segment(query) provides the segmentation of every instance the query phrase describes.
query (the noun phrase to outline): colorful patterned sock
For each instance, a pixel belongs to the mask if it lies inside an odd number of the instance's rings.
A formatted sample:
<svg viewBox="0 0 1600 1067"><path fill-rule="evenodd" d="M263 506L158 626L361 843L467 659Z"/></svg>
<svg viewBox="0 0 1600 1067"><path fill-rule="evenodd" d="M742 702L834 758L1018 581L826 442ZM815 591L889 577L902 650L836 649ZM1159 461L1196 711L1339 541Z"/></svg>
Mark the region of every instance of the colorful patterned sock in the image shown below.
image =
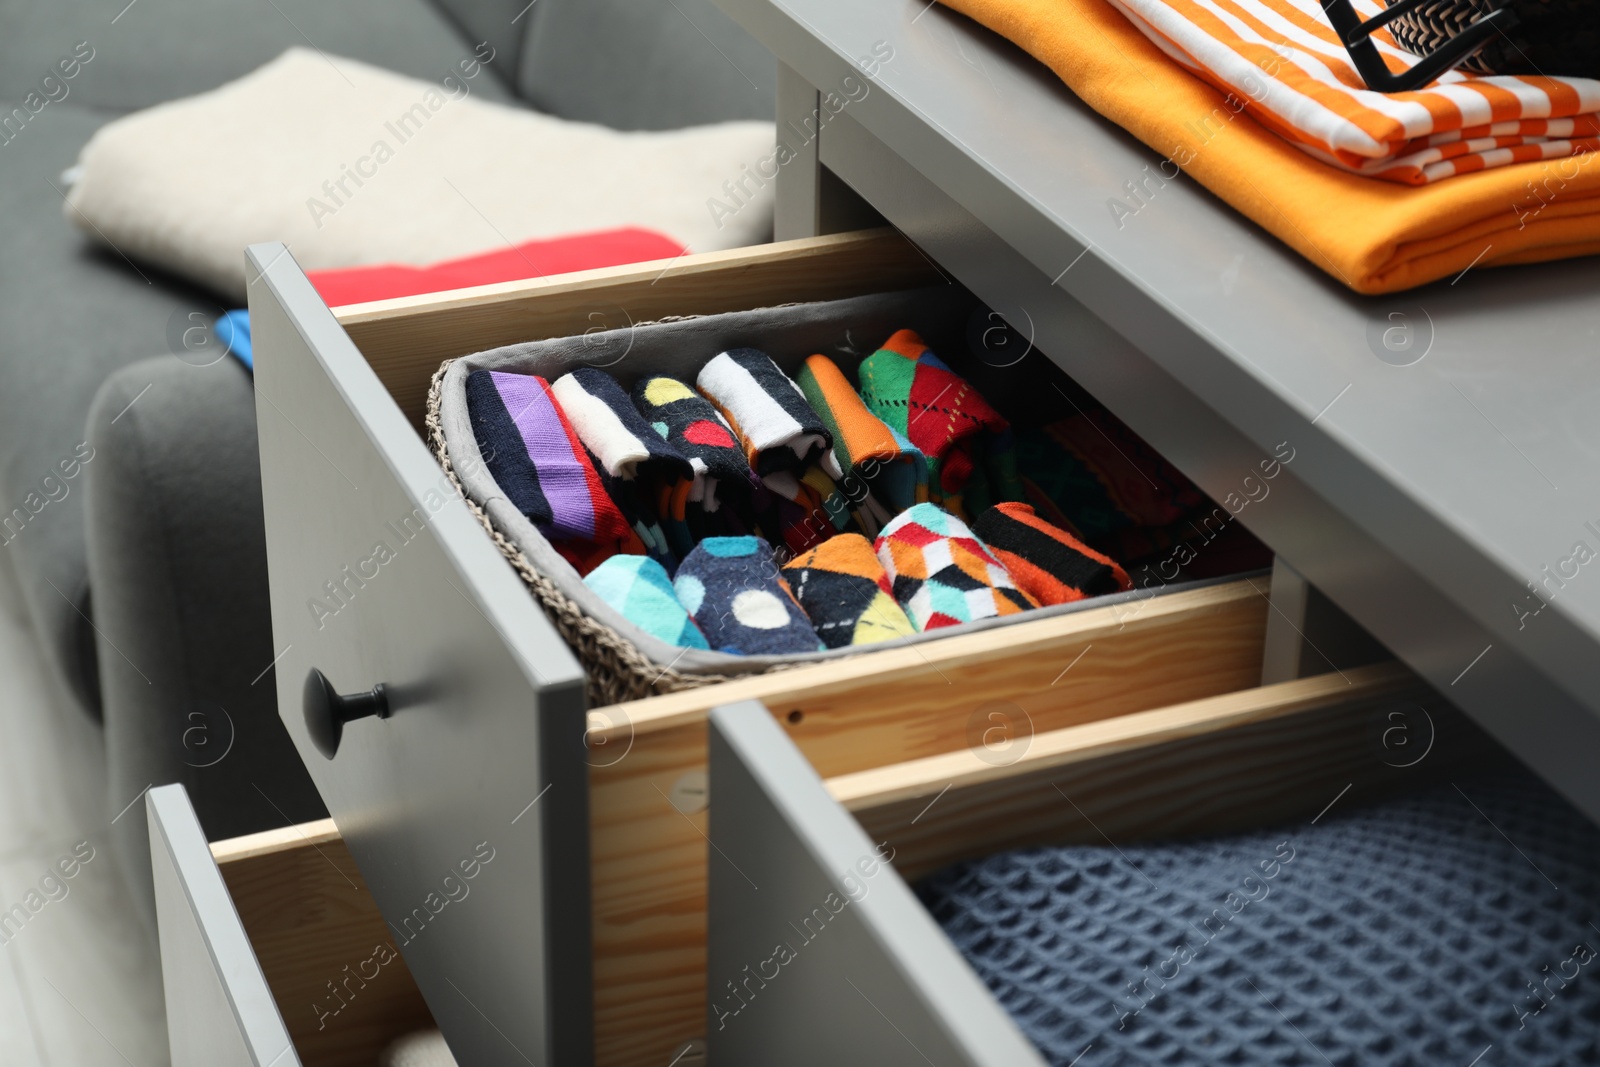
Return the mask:
<svg viewBox="0 0 1600 1067"><path fill-rule="evenodd" d="M785 564L783 570L796 597L825 645L835 648L867 644L906 636L916 632L912 622L893 598L889 579L870 542L860 534L846 533L834 537Z"/></svg>
<svg viewBox="0 0 1600 1067"><path fill-rule="evenodd" d="M642 556L619 556L609 558L584 577L584 583L612 607L645 632L670 644L692 649L709 649L709 645L700 629L678 600L667 572L656 560Z"/></svg>
<svg viewBox="0 0 1600 1067"><path fill-rule="evenodd" d="M1023 499L1034 505L1039 516L1132 567L1141 558L1167 554L1177 543L1198 536L1188 518L1213 506L1203 492L1110 413L1084 398L1076 414L1041 427L1019 429L1017 463L1024 487Z"/></svg>
<svg viewBox="0 0 1600 1067"><path fill-rule="evenodd" d="M583 443L598 459L604 470L613 477L631 481L642 474L682 477L692 476L693 469L687 458L651 426L616 380L603 370L585 367L570 372L553 382L551 391Z"/></svg>
<svg viewBox="0 0 1600 1067"><path fill-rule="evenodd" d="M595 466L541 377L480 369L469 374L466 386L469 414L488 469L507 498L552 542L575 541L605 553L644 551L626 517L606 493ZM593 554L583 549L584 559Z"/></svg>
<svg viewBox="0 0 1600 1067"><path fill-rule="evenodd" d="M737 348L718 354L701 369L695 383L726 420L742 443L749 466L762 476L779 471L802 471L807 464L831 448L832 439L800 389L766 354L752 348Z"/></svg>
<svg viewBox="0 0 1600 1067"><path fill-rule="evenodd" d="M776 654L820 651L824 647L776 566L770 545L755 536L710 538L701 542L684 558L673 583L678 599L699 626L713 649L738 654Z"/></svg>
<svg viewBox="0 0 1600 1067"><path fill-rule="evenodd" d="M699 503L708 511L715 511L720 505L719 488L737 496L748 491L750 466L734 435L710 402L679 380L664 376L642 379L634 388L632 398L636 408L657 433L689 461L693 472L692 484L685 499Z"/></svg>
<svg viewBox="0 0 1600 1067"><path fill-rule="evenodd" d="M880 499L896 513L928 499L927 466L925 458L907 439L870 411L835 362L823 355L812 355L805 361L795 381L833 439L832 468L825 464L823 468L835 477L852 500L858 499L850 479L863 481L863 491ZM889 514L873 500L873 518L864 520L858 513L857 519L867 536L874 536Z"/></svg>
<svg viewBox="0 0 1600 1067"><path fill-rule="evenodd" d="M781 545L780 557L785 559L815 547L845 528L851 521L850 504L831 477L814 464L801 477L789 472L777 472L767 475L755 497L755 521L758 531L776 546Z"/></svg>
<svg viewBox="0 0 1600 1067"><path fill-rule="evenodd" d="M1019 588L1043 605L1052 605L1132 589L1132 581L1124 569L1108 557L1086 546L1079 539L1039 518L1030 504L1010 502L993 506L972 522L972 532L1001 561Z"/></svg>
<svg viewBox="0 0 1600 1067"><path fill-rule="evenodd" d="M1003 565L973 534L961 520L933 504L919 504L891 520L873 546L890 579L894 597L919 630L923 631L991 617L1010 615L1039 605L1017 588Z"/></svg>
<svg viewBox="0 0 1600 1067"><path fill-rule="evenodd" d="M937 358L914 331L900 330L890 337L878 351L862 362L859 372L861 397L869 410L906 437L927 458L930 499L958 512L962 507L962 493L983 469L973 454L974 439L985 434L992 435L984 442L986 449L1006 448L1009 439L992 437L1003 433L1010 425L981 395ZM1018 492L1017 485L987 486L988 500L997 492Z"/></svg>

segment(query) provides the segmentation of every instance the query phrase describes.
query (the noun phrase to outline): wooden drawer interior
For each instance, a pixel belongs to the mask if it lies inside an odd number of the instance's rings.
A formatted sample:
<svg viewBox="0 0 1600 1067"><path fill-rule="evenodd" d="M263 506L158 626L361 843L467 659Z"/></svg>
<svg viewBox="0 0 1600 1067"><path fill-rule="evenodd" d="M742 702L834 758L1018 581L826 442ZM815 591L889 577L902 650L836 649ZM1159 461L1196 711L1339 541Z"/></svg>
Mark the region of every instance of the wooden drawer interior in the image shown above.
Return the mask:
<svg viewBox="0 0 1600 1067"><path fill-rule="evenodd" d="M433 1027L432 1017L349 853L330 819L212 843L211 850L303 1067L372 1067L387 1044L404 1034Z"/></svg>

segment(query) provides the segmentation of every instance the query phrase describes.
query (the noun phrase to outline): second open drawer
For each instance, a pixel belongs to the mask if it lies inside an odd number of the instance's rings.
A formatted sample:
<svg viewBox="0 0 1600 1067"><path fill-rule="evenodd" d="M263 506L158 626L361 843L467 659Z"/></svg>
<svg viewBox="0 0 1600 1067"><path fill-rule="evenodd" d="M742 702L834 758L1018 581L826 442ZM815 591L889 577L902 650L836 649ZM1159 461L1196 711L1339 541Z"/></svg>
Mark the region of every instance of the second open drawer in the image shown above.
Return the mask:
<svg viewBox="0 0 1600 1067"><path fill-rule="evenodd" d="M1383 664L1232 693L1039 734L1003 759L978 747L859 772L821 776L757 701L719 707L711 715L711 787L719 798L711 819L707 1034L712 1063L776 1065L914 1063L1007 1067L1045 1062L906 884L952 863L1038 843L1118 846L1143 839L1284 825L1393 787L1418 784L1480 758L1489 748L1480 733L1394 664Z"/></svg>

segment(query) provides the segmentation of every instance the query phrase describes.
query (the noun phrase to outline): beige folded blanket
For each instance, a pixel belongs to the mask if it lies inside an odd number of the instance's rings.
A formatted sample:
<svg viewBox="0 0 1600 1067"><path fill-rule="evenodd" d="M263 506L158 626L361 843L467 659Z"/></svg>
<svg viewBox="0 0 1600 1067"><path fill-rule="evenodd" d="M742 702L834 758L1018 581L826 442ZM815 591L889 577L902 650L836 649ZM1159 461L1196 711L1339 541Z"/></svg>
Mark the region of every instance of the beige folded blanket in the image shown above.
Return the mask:
<svg viewBox="0 0 1600 1067"><path fill-rule="evenodd" d="M306 270L391 262L424 264L540 238L635 225L663 232L698 253L768 240L772 213L771 170L773 125L747 120L667 132L621 132L478 100L468 78L430 84L352 60L295 47L261 69L215 90L136 113L100 128L80 154L81 171L64 211L85 233L108 242L130 258L174 271L243 303L245 292L244 246L281 239Z"/></svg>

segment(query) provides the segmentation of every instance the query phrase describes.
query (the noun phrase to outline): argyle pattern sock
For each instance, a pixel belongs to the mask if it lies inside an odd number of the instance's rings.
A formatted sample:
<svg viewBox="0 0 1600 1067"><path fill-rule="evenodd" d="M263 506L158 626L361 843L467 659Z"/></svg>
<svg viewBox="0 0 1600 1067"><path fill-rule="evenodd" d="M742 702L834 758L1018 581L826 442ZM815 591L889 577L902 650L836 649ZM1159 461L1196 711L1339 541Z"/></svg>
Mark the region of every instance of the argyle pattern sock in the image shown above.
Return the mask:
<svg viewBox="0 0 1600 1067"><path fill-rule="evenodd" d="M821 545L799 555L783 566L784 575L823 643L831 649L895 639L916 632L912 622L893 597L889 578L868 539L856 533L845 533L831 538Z"/></svg>
<svg viewBox="0 0 1600 1067"><path fill-rule="evenodd" d="M749 464L760 476L780 471L799 471L832 446L832 438L796 384L764 353L752 348L739 348L719 353L701 369L695 382L705 397L717 408L739 439Z"/></svg>
<svg viewBox="0 0 1600 1067"><path fill-rule="evenodd" d="M552 542L573 541L604 551L642 552L643 548L625 516L605 492L600 477L586 450L541 377L480 369L469 374L466 386L469 415L488 469L507 498Z"/></svg>
<svg viewBox="0 0 1600 1067"><path fill-rule="evenodd" d="M901 329L891 336L879 350L862 362L859 372L861 397L869 410L907 438L927 458L930 499L958 512L963 506L963 492L975 478L987 478L987 470L973 455L975 440L986 434L991 438L981 441L986 448L1006 448L1009 439L991 436L1003 433L1010 425L982 396L934 355L915 332ZM991 500L996 492L1015 492L1017 487L1008 485L983 489Z"/></svg>
<svg viewBox="0 0 1600 1067"><path fill-rule="evenodd" d="M694 473L690 461L646 420L627 393L611 375L602 370L584 367L562 376L552 384L551 391L583 443L595 456L604 470L614 478L632 480L643 474L689 477Z"/></svg>
<svg viewBox="0 0 1600 1067"><path fill-rule="evenodd" d="M682 381L667 376L657 376L640 380L633 389L632 398L637 410L659 435L690 462L692 473L692 484L685 499L701 504L707 511L715 511L721 505L719 490L736 496L748 492L750 466L740 445L728 426L710 403Z"/></svg>
<svg viewBox="0 0 1600 1067"><path fill-rule="evenodd" d="M683 648L710 649L705 637L677 598L672 582L663 566L650 557L617 555L606 560L584 577L584 583L609 605L645 632L666 642Z"/></svg>
<svg viewBox="0 0 1600 1067"><path fill-rule="evenodd" d="M864 533L873 537L889 516L877 499L896 513L928 499L928 469L925 457L903 436L870 411L835 362L823 355L812 355L806 359L795 381L833 439L832 468L823 464L852 498L851 478L864 482L863 492L874 497L873 519L856 518Z"/></svg>
<svg viewBox="0 0 1600 1067"><path fill-rule="evenodd" d="M1131 578L1118 563L1082 543L1079 539L1038 517L1028 503L1006 502L987 509L972 523L972 531L1005 567L1018 587L1042 605L1052 605L1132 589Z"/></svg>
<svg viewBox="0 0 1600 1067"><path fill-rule="evenodd" d="M738 654L777 654L821 651L825 646L793 597L774 560L770 545L755 536L737 537L715 537L704 540L685 557L673 582L677 598L697 623L713 649Z"/></svg>
<svg viewBox="0 0 1600 1067"><path fill-rule="evenodd" d="M961 520L933 504L919 504L891 520L873 546L891 582L894 597L920 631L1016 613L1038 605L1017 587L1004 567Z"/></svg>

